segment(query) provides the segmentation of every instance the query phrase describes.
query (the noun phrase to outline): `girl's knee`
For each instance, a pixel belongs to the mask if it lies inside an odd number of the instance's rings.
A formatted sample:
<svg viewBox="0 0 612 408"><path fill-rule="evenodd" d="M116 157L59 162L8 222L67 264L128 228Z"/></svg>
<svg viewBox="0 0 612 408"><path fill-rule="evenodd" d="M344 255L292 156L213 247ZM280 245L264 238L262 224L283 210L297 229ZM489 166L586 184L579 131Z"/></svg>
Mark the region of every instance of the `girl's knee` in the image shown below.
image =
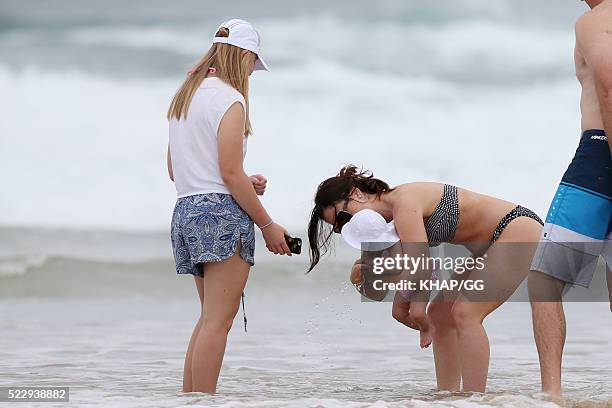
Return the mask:
<svg viewBox="0 0 612 408"><path fill-rule="evenodd" d="M213 318L205 317L202 324L205 331L210 332L223 333L227 334L231 330L233 323L234 318Z"/></svg>

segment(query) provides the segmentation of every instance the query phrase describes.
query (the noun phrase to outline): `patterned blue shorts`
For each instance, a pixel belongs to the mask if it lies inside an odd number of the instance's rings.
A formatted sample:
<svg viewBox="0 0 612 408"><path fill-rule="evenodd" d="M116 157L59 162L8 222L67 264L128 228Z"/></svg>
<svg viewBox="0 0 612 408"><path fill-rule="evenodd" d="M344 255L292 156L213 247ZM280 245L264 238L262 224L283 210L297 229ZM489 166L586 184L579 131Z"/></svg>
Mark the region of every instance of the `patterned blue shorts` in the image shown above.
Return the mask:
<svg viewBox="0 0 612 408"><path fill-rule="evenodd" d="M216 193L205 193L179 198L176 203L171 224L171 238L177 274L190 274L201 277L203 276L201 264L207 262L219 262L227 259L235 254L239 240L241 245L240 256L251 265L254 265L255 238L253 221L230 194Z"/></svg>

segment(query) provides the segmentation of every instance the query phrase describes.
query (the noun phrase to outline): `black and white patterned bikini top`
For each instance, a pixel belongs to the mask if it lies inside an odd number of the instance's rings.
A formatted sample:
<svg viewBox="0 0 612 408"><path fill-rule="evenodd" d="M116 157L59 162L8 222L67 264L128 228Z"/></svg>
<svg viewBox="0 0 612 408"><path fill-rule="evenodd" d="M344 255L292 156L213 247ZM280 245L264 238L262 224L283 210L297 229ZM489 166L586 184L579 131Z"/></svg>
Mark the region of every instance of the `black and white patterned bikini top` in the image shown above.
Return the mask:
<svg viewBox="0 0 612 408"><path fill-rule="evenodd" d="M445 184L441 200L432 213L425 221L425 228L428 239L429 246L437 246L443 243L452 241L454 237L459 221L459 207L458 190L456 186Z"/></svg>

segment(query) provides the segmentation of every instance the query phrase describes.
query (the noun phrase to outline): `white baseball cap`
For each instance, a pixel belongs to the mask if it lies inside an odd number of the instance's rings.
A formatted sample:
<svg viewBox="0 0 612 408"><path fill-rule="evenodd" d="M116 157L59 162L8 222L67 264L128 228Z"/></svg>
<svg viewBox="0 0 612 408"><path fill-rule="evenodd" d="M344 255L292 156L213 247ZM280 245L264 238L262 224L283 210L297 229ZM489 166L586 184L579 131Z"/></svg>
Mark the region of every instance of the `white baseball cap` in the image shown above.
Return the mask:
<svg viewBox="0 0 612 408"><path fill-rule="evenodd" d="M361 250L366 250L375 251L389 248L401 240L395 229L394 221L387 223L383 216L371 209L364 209L353 215L350 221L343 226L341 233L344 240L352 247ZM367 244L362 247L362 243Z"/></svg>
<svg viewBox="0 0 612 408"><path fill-rule="evenodd" d="M248 21L237 19L232 19L222 23L218 29L225 28L229 29L229 37L213 37L213 43L221 43L233 45L237 47L251 51L257 55L254 70L261 70L270 71L267 65L264 61L260 53L261 38L259 34Z"/></svg>

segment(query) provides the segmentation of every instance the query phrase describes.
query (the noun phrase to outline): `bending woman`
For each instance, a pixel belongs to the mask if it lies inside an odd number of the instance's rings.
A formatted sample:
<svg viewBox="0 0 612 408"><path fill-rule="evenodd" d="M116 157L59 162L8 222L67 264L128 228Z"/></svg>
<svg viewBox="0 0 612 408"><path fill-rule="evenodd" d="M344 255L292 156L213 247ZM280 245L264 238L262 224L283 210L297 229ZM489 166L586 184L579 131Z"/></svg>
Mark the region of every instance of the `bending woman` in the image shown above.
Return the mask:
<svg viewBox="0 0 612 408"><path fill-rule="evenodd" d="M543 223L535 213L520 205L446 184L423 182L402 184L392 188L385 182L364 171L359 171L353 164L342 168L338 175L323 181L318 187L308 228L311 262L309 271L313 269L330 246L332 234L341 232L343 226L350 221L352 215L364 209L376 211L388 222L394 221L395 227L402 243L422 243L426 246L442 243L461 243L476 256L487 254L484 269L471 271L469 278L498 282L505 290L487 301L469 301L470 294L462 292L452 302L432 302L427 309L428 295L412 302L397 292L393 304L393 316L399 321L422 332L422 348L429 345L428 337L433 338L437 383L440 390L459 390L463 381L463 391L485 392L489 362L489 342L482 323L485 318L507 300L526 276L529 270L532 253L518 257L500 243L538 243ZM516 273L506 274L498 266L512 262ZM352 276L361 269L362 260L358 258L353 267Z"/></svg>
<svg viewBox="0 0 612 408"><path fill-rule="evenodd" d="M259 55L259 35L247 21L231 20L219 26L211 47L191 71L172 101L168 113L170 129L167 161L170 178L175 182L178 197L172 218L171 235L177 274L193 274L200 301L201 315L191 336L184 365L183 392L215 392L229 331L238 309L250 268L254 263L255 236L253 222L261 229L268 249L274 253L291 255L284 237L285 229L274 222L257 197L265 192L266 178L260 175L248 177L243 170L243 160L246 153L247 138L251 133L248 98L248 79L254 69L267 69Z"/></svg>

